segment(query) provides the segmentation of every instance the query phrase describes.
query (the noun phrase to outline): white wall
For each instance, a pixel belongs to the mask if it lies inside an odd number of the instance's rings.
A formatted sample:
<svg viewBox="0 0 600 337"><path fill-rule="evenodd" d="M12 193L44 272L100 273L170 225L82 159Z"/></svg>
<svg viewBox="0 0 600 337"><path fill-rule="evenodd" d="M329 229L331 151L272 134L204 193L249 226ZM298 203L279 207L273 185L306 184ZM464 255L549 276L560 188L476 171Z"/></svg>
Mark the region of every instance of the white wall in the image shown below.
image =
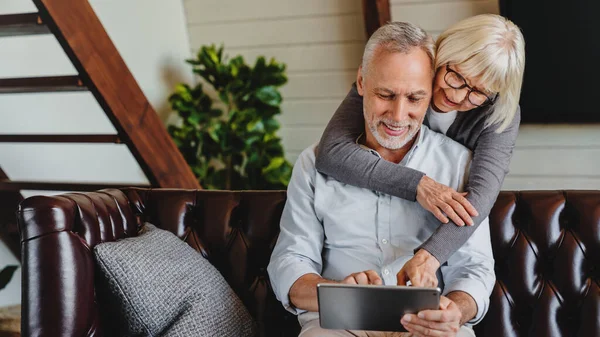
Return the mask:
<svg viewBox="0 0 600 337"><path fill-rule="evenodd" d="M256 0L252 1L234 0L184 0L192 49L197 50L204 44L225 44L225 52L231 56L242 54L248 63L253 64L257 56L273 57L287 64L289 81L282 89L284 100L282 107L283 113L280 119L282 123L281 135L288 159L294 161L302 150L318 140L326 124L354 81L365 41L360 0Z"/></svg>
<svg viewBox="0 0 600 337"><path fill-rule="evenodd" d="M282 90L284 97L281 135L289 159L293 162L302 150L318 140L326 124L354 80L365 42L360 0L313 0L305 1L283 0L184 0L192 48L197 49L203 44L224 43L230 55L241 54L253 60L258 55L272 56L288 64L289 82ZM511 165L511 171L504 184L504 189L600 189L600 184L600 125L585 126L567 125L554 126L524 125L521 129ZM470 16L485 13L498 13L498 0L391 0L392 20L415 22L436 37L453 23Z"/></svg>
<svg viewBox="0 0 600 337"><path fill-rule="evenodd" d="M92 6L148 99L163 120L167 119L170 112L167 103L167 98L176 83L183 81L188 82L193 80L190 69L183 61L191 55L183 8L181 0L89 0ZM106 144L91 145L31 144L0 144L0 165L10 178L17 180L66 181L148 184L148 181L126 146ZM54 93L50 94L34 94L0 95L0 134L31 133L66 134L78 133L95 134L116 134L115 129L90 93ZM75 75L76 71L52 35L0 38L0 78L54 75ZM38 11L30 0L1 0L0 14L21 13ZM20 275L16 276L8 289L0 292L0 306L20 302ZM17 262L0 242L0 267ZM50 194L54 192L24 191L25 196L36 194Z"/></svg>

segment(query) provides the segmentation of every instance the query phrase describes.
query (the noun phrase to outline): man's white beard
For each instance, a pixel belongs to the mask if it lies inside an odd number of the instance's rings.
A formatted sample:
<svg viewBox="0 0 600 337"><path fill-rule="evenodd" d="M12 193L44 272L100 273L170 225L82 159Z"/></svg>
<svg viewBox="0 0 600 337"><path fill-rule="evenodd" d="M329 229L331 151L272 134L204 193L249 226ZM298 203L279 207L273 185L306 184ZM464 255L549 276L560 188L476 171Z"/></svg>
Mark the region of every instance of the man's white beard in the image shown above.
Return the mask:
<svg viewBox="0 0 600 337"><path fill-rule="evenodd" d="M381 120L376 120L371 123L367 123L371 132L379 144L383 147L389 150L397 150L402 148L414 138L420 129L420 123L408 121L400 123L395 123L387 121ZM380 123L388 125L394 127L410 127L407 133L403 135L399 136L395 136L383 135L378 132L378 127Z"/></svg>

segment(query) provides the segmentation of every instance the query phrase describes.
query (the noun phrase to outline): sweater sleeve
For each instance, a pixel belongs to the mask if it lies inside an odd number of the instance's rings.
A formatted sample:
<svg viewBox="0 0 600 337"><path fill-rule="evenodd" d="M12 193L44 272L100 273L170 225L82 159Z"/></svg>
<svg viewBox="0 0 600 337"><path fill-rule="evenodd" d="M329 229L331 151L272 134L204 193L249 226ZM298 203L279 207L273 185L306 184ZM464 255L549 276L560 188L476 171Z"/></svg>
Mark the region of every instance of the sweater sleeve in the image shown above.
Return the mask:
<svg viewBox="0 0 600 337"><path fill-rule="evenodd" d="M447 261L451 255L461 247L475 231L482 222L489 214L499 193L505 177L509 170L509 166L517 136L520 122L520 108L518 108L511 125L501 133L495 133L496 127L492 126L485 128L476 143L473 154L466 190L468 192L467 199L479 213L478 217L473 217L474 226L457 227L453 221L440 225L428 240L423 243L418 249L425 249L437 258L441 264Z"/></svg>
<svg viewBox="0 0 600 337"><path fill-rule="evenodd" d="M355 83L347 96L338 108L324 131L317 150L316 167L318 171L344 183L381 192L415 202L417 186L425 173L389 162L365 151L355 141L365 130L363 111L363 98L359 95Z"/></svg>

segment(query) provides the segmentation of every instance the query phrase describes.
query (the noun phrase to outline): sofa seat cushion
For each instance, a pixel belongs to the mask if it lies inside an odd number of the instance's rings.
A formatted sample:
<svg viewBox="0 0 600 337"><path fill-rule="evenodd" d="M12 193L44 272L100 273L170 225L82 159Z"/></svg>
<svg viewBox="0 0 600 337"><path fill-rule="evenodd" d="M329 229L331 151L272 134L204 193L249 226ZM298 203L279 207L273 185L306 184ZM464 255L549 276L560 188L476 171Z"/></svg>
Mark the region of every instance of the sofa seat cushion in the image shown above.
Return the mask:
<svg viewBox="0 0 600 337"><path fill-rule="evenodd" d="M112 242L101 243L95 247L94 252L98 271L96 293L99 304L104 307L102 312L111 313L109 317L103 317L107 322L109 335L136 336L254 336L254 322L244 306L216 268L200 254L170 232L159 229L147 223L139 236Z"/></svg>

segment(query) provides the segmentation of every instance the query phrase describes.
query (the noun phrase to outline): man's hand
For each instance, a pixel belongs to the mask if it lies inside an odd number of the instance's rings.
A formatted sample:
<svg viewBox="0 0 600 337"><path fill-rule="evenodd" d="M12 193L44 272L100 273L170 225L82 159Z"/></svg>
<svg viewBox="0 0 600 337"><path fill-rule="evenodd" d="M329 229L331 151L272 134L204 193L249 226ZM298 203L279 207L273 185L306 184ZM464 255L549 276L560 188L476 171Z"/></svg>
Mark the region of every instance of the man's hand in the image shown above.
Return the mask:
<svg viewBox="0 0 600 337"><path fill-rule="evenodd" d="M418 313L418 315L412 314L407 314L402 317L401 324L411 333L417 337L455 337L461 326L462 313L457 304L445 296L440 296L440 306L439 310L425 310Z"/></svg>
<svg viewBox="0 0 600 337"><path fill-rule="evenodd" d="M474 225L471 216L477 216L478 213L468 200L464 197L467 193L460 193L449 187L439 183L427 176L423 176L417 187L417 192L416 199L423 208L434 214L435 217L443 223L448 223L448 219L444 213L453 220L457 226L464 226L465 222L469 225Z"/></svg>
<svg viewBox="0 0 600 337"><path fill-rule="evenodd" d="M376 272L372 270L369 270L361 272L352 274L345 278L341 283L346 284L374 285L383 285L382 280Z"/></svg>
<svg viewBox="0 0 600 337"><path fill-rule="evenodd" d="M437 287L438 283L436 272L440 266L439 261L427 251L421 248L409 261L407 261L397 275L397 285L405 285L409 280L413 286L422 287Z"/></svg>
<svg viewBox="0 0 600 337"><path fill-rule="evenodd" d="M290 302L295 308L314 312L318 312L317 286L318 284L329 283L340 283L340 282L322 278L320 275L314 274L305 274L293 283L289 293ZM382 285L382 280L376 272L372 270L352 274L345 278L341 283L346 284L356 284L367 285L371 284L376 285Z"/></svg>

